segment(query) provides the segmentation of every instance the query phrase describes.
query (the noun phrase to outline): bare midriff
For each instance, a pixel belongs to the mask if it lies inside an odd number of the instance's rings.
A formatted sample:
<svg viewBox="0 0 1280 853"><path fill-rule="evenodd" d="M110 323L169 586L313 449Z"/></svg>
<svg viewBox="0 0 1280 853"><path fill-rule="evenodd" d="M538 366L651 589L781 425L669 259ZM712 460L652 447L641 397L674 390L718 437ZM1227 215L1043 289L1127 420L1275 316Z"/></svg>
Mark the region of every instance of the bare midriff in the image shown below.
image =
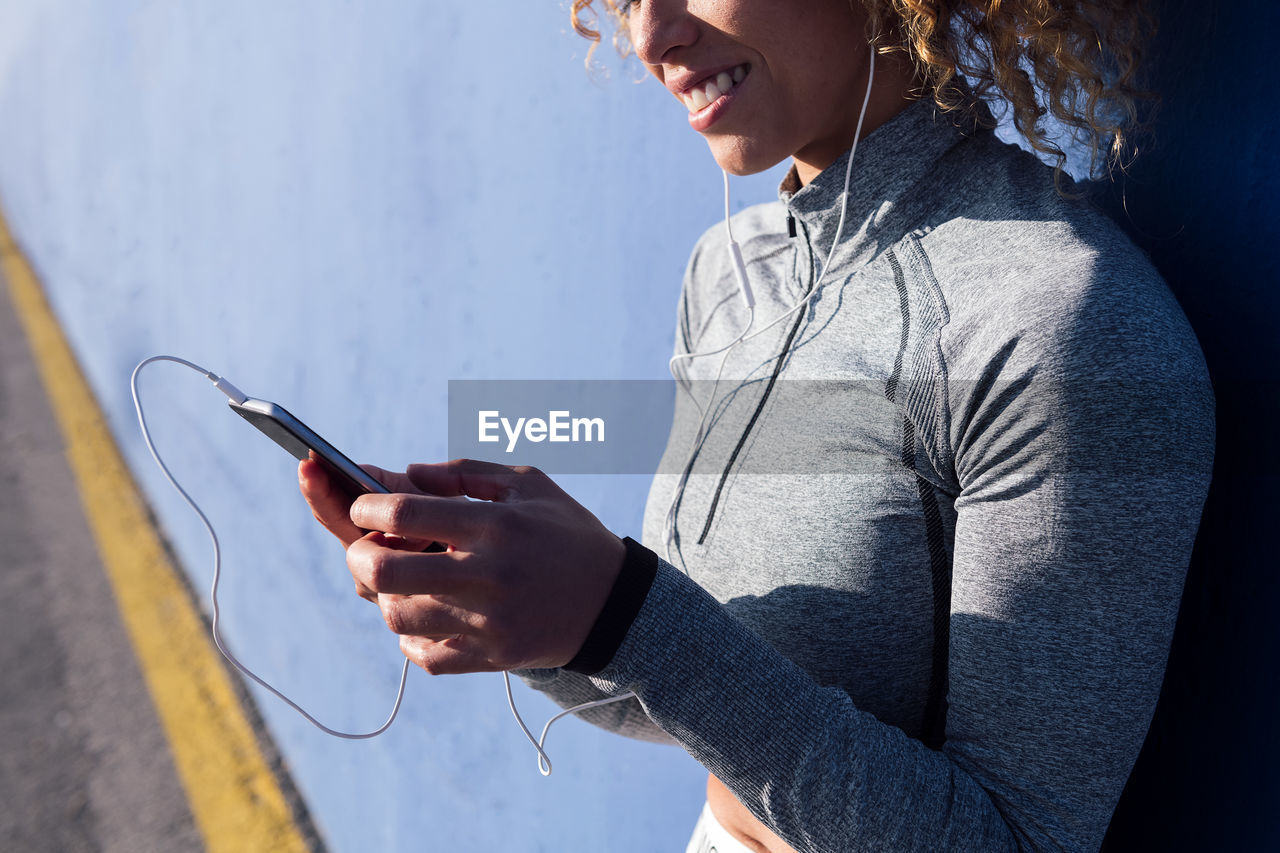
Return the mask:
<svg viewBox="0 0 1280 853"><path fill-rule="evenodd" d="M794 849L762 823L741 804L727 787L714 776L709 775L707 787L707 799L712 813L720 824L737 840L756 853L795 853Z"/></svg>

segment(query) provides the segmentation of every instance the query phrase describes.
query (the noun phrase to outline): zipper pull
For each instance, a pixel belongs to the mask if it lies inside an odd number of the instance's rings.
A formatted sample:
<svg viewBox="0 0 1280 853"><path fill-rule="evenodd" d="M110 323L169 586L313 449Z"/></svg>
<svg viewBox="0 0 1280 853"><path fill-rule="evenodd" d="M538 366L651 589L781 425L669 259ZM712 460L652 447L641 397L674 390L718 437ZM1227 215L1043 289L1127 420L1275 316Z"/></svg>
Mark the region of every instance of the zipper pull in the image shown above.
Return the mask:
<svg viewBox="0 0 1280 853"><path fill-rule="evenodd" d="M788 236L794 239L797 235L796 221L793 215L788 211L787 220L787 226Z"/></svg>

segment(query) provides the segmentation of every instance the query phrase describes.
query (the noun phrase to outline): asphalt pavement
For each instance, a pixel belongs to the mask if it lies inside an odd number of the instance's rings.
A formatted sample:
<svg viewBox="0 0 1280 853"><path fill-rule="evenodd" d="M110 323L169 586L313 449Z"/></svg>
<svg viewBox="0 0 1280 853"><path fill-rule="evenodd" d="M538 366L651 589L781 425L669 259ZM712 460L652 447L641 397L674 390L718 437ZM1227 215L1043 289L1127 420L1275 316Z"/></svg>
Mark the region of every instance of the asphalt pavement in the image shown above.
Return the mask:
<svg viewBox="0 0 1280 853"><path fill-rule="evenodd" d="M7 290L0 278L0 851L202 851L203 845L86 520L57 425Z"/></svg>

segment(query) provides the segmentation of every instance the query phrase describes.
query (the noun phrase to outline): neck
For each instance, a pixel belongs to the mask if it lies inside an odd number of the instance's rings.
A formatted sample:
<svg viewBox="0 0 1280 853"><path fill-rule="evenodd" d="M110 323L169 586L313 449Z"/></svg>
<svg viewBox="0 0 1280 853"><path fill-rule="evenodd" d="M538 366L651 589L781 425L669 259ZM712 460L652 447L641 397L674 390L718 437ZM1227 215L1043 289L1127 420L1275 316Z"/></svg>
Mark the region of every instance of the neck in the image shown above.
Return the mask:
<svg viewBox="0 0 1280 853"><path fill-rule="evenodd" d="M865 116L857 139L861 140L904 110L919 97L920 88L913 66L908 59L898 52L878 56L875 61L875 70ZM806 185L851 147L857 128L857 113L846 134L838 138L815 143L793 154L793 161L801 186ZM861 108L861 97L857 104Z"/></svg>

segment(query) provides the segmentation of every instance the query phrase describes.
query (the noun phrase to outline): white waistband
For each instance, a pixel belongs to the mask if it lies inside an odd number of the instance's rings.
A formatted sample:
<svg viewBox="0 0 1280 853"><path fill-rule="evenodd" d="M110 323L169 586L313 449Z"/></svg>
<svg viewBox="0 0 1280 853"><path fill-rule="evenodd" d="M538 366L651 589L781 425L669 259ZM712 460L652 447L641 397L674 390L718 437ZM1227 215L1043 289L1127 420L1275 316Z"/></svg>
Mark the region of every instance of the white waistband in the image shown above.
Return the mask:
<svg viewBox="0 0 1280 853"><path fill-rule="evenodd" d="M693 835L686 849L686 853L753 853L752 850L737 840L716 820L708 804L705 804L694 830Z"/></svg>

